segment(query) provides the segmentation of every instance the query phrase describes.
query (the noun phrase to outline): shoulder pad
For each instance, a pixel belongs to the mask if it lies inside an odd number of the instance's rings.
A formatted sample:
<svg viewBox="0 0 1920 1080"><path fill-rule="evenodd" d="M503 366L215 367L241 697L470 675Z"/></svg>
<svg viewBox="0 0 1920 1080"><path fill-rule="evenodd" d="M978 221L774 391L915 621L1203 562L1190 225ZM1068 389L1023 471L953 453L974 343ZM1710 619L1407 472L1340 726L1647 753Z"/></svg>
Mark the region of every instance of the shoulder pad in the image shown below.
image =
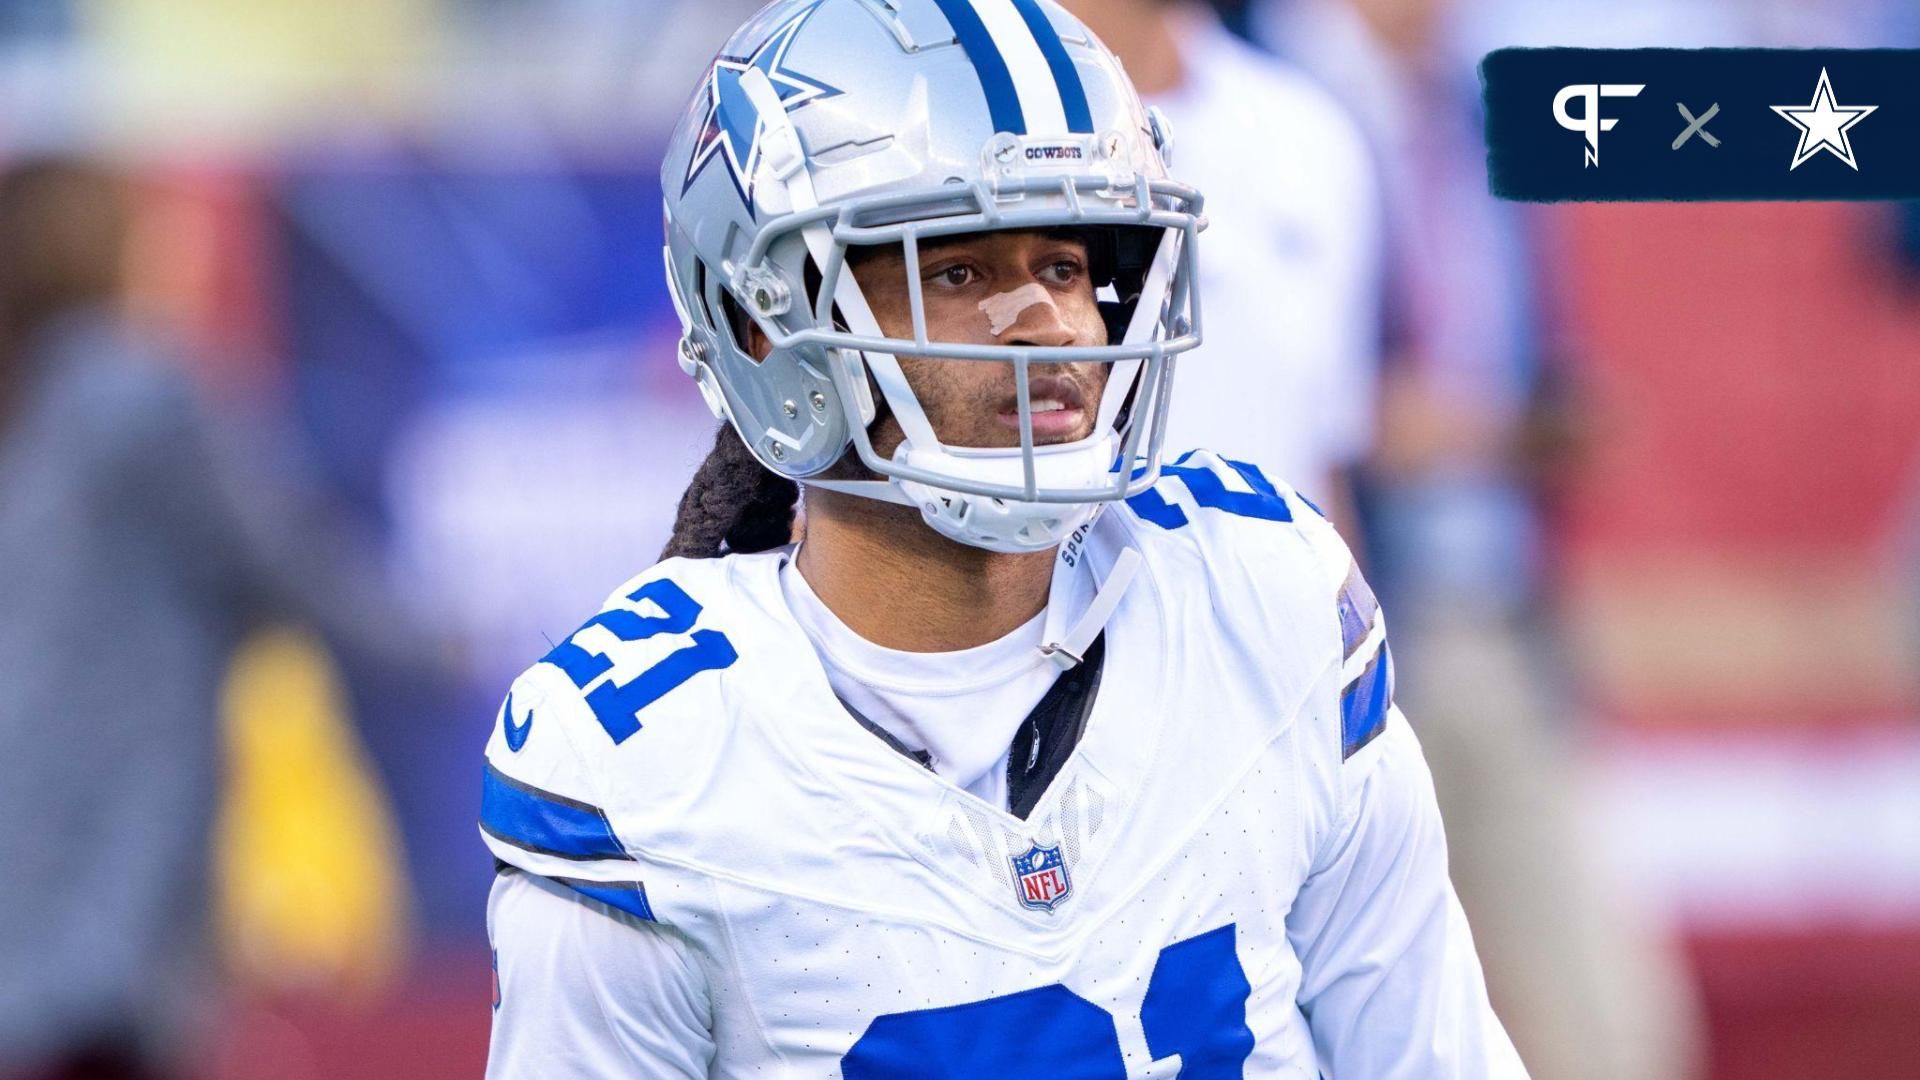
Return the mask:
<svg viewBox="0 0 1920 1080"><path fill-rule="evenodd" d="M645 836L633 837L632 788L652 789L659 777L692 778L713 767L726 714L715 703L717 674L733 666L739 655L699 597L719 596L722 610L729 585L724 560L669 560L621 586L601 610L515 680L500 710L487 749L480 828L488 845L502 862L569 884L586 894L645 918L654 918L636 863L646 860ZM628 751L643 727L648 729L644 756ZM678 721L690 712L701 717L697 725Z"/></svg>
<svg viewBox="0 0 1920 1080"><path fill-rule="evenodd" d="M1149 543L1163 537L1195 547L1214 575L1246 572L1246 585L1262 591L1281 579L1292 585L1304 573L1330 594L1345 578L1352 561L1344 543L1316 505L1284 483L1271 478L1253 464L1231 460L1210 451L1194 449L1162 468L1159 480L1146 491L1124 501L1132 531Z"/></svg>
<svg viewBox="0 0 1920 1080"><path fill-rule="evenodd" d="M1169 531L1182 530L1197 522L1204 526L1214 517L1222 515L1238 519L1285 523L1295 521L1298 496L1267 478L1257 466L1230 460L1206 450L1191 450L1161 468L1159 480L1147 490L1124 501L1127 508L1136 519ZM1300 506L1312 510L1302 500Z"/></svg>
<svg viewBox="0 0 1920 1080"><path fill-rule="evenodd" d="M1198 573L1208 579L1220 617L1231 630L1308 660L1316 656L1340 662L1342 757L1350 757L1381 733L1392 703L1392 671L1379 605L1344 540L1315 504L1283 483L1267 477L1258 467L1197 449L1177 457L1151 489L1126 501L1136 535L1147 541L1169 534L1194 546Z"/></svg>

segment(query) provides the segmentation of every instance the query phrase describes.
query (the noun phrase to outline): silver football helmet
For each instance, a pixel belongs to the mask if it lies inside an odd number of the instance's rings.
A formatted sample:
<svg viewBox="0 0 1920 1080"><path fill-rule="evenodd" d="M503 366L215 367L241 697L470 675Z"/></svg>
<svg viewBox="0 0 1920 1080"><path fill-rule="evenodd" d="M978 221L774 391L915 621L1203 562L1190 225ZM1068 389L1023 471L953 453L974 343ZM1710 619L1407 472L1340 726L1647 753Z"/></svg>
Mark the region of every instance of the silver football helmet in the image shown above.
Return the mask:
<svg viewBox="0 0 1920 1080"><path fill-rule="evenodd" d="M1116 59L1078 21L1048 0L777 0L750 19L721 50L673 137L663 166L667 276L684 330L678 358L717 417L728 419L764 466L802 482L919 507L928 525L955 540L998 551L1037 551L1061 542L1106 503L1136 494L1157 478L1173 358L1201 340L1194 263L1201 196L1166 176L1170 131L1158 112L1144 109ZM1110 338L1106 346L1000 345L929 341L918 272L917 246L926 238L978 231L1069 227L1087 234ZM943 445L897 362L900 356L1012 364L1019 412L1019 446L989 448ZM1028 376L1033 363L1112 363L1090 437L1036 447ZM912 338L884 335L847 264L855 245L900 245L912 307ZM876 392L906 436L889 458L876 453L868 429L881 414ZM823 479L851 445L878 480ZM743 339L749 318L765 334L772 351L756 360Z"/></svg>

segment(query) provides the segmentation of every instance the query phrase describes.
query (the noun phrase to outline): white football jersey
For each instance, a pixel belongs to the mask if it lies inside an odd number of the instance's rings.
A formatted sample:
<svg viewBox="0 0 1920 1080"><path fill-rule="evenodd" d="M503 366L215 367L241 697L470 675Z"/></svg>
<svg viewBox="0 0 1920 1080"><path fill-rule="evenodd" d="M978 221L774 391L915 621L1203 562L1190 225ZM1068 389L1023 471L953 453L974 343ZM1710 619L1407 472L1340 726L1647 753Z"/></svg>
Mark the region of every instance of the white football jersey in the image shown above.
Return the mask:
<svg viewBox="0 0 1920 1080"><path fill-rule="evenodd" d="M500 979L490 1075L916 1078L1519 1078L1525 1073L1489 1006L1466 924L1448 884L1442 833L1418 742L1393 705L1384 625L1339 536L1304 500L1247 466L1197 452L1173 464L1152 490L1107 510L1059 555L1058 574L1088 570L1102 580L1126 548L1140 552L1140 569L1105 628L1105 667L1079 744L1026 820L954 787L855 722L831 691L814 650L785 605L778 575L786 552L663 562L621 588L607 607L515 682L488 746L481 831L499 861L544 881L495 898L491 921Z"/></svg>

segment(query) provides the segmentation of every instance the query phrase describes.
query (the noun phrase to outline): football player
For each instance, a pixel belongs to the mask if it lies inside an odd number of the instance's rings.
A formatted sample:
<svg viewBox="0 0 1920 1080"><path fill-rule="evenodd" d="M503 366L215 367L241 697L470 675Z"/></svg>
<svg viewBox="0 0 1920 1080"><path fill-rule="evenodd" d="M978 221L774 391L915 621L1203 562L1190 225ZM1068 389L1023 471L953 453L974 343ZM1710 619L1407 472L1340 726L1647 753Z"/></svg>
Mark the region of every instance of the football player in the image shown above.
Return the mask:
<svg viewBox="0 0 1920 1080"><path fill-rule="evenodd" d="M606 606L513 683L487 749L481 830L500 867L488 908L499 986L488 1073L493 1077L1429 1078L1525 1075L1488 1003L1468 930L1447 880L1444 840L1417 740L1394 706L1384 621L1337 534L1308 501L1251 466L1198 451L1161 461L1172 360L1200 340L1193 283L1201 197L1166 175L1170 135L1101 44L1048 0L780 0L749 20L716 59L671 142L664 167L668 278L684 327L679 359L725 427L684 498L667 559L616 590Z"/></svg>

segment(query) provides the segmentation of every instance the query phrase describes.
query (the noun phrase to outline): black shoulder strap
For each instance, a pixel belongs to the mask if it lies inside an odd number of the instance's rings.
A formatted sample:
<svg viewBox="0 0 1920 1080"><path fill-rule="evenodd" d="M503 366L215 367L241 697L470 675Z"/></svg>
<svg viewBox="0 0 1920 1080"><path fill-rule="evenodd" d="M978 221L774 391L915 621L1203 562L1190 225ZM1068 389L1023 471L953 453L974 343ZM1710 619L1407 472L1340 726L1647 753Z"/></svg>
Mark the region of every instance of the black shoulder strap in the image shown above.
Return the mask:
<svg viewBox="0 0 1920 1080"><path fill-rule="evenodd" d="M1083 661L1060 675L1018 729L1011 744L1008 765L1009 811L1019 818L1026 819L1081 739L1101 678L1104 659L1104 631L1088 647Z"/></svg>

